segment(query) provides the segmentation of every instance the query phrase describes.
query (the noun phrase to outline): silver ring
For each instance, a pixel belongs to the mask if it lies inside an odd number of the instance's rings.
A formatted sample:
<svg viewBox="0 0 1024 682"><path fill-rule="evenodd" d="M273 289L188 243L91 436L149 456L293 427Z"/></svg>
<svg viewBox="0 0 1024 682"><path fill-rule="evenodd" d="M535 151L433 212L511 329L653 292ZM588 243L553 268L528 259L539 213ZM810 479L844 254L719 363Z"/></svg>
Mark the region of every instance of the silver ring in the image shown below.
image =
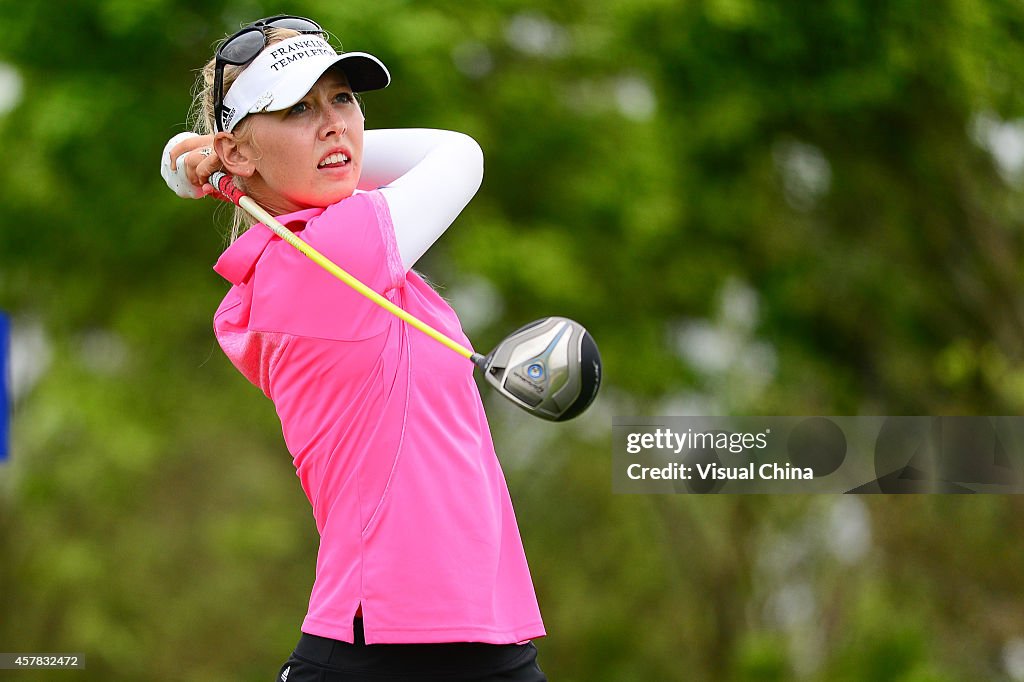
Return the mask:
<svg viewBox="0 0 1024 682"><path fill-rule="evenodd" d="M203 157L207 157L211 156L213 152L211 148L209 147L204 147L199 150L199 152Z"/></svg>

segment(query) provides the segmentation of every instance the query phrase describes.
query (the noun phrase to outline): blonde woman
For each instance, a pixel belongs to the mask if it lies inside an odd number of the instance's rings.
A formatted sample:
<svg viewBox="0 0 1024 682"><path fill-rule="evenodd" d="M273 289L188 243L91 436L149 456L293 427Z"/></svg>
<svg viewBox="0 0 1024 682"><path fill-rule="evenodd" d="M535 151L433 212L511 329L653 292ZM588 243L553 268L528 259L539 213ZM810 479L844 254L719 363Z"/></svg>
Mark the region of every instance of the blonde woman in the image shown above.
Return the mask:
<svg viewBox="0 0 1024 682"><path fill-rule="evenodd" d="M531 640L545 633L508 491L494 448L470 364L336 281L261 225L249 227L236 218L239 234L214 267L232 285L213 318L218 342L239 371L274 402L288 449L321 535L316 576L297 647L278 674L279 681L404 680L544 680ZM162 174L179 196L199 197L210 192L209 173L224 168L245 192L308 243L399 306L469 347L454 311L411 268L475 195L482 178L482 155L476 142L461 133L422 129L366 131L357 93L387 87L391 75L377 57L359 52L337 53L318 23L302 17L280 16L257 21L224 40L204 70L195 105L198 132L175 136L163 151Z"/></svg>

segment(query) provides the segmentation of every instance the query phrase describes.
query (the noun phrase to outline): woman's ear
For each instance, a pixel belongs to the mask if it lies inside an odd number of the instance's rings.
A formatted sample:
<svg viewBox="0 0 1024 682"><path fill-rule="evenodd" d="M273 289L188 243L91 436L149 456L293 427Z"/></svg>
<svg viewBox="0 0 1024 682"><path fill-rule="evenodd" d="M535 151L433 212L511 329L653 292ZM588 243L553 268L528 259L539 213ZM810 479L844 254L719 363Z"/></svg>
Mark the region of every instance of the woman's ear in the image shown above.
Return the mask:
<svg viewBox="0 0 1024 682"><path fill-rule="evenodd" d="M254 150L251 144L240 142L233 134L225 132L217 132L213 144L216 152L227 171L236 176L245 177L251 177L256 171Z"/></svg>

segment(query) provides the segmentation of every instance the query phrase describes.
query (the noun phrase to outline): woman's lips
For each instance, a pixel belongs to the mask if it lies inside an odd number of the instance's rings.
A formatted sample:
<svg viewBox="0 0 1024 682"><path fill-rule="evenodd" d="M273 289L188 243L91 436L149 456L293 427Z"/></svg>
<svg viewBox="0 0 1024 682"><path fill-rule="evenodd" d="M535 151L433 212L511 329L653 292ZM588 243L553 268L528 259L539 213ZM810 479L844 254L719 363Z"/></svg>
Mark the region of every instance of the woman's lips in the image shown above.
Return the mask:
<svg viewBox="0 0 1024 682"><path fill-rule="evenodd" d="M346 153L342 152L333 152L323 158L319 163L317 167L318 169L331 168L338 168L343 167L349 163L350 159Z"/></svg>

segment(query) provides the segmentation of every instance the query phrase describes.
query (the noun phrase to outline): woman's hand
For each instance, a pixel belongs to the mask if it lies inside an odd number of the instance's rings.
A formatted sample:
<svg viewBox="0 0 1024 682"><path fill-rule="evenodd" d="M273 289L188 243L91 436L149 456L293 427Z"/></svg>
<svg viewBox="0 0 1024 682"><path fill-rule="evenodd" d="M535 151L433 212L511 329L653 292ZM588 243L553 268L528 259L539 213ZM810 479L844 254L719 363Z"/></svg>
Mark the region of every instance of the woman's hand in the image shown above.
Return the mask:
<svg viewBox="0 0 1024 682"><path fill-rule="evenodd" d="M190 132L175 135L165 147L161 163L161 173L169 187L178 195L185 198L199 198L211 192L212 188L208 183L208 178L215 171L224 168L212 147L214 135L201 136Z"/></svg>

